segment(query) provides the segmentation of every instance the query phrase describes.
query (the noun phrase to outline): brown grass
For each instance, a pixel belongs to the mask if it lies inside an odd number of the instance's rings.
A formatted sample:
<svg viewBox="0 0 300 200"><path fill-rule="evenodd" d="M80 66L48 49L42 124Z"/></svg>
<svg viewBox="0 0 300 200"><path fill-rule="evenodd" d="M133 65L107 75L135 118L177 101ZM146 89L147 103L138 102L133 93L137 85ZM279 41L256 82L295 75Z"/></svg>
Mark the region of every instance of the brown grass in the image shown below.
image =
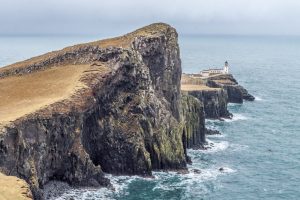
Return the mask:
<svg viewBox="0 0 300 200"><path fill-rule="evenodd" d="M67 66L53 67L43 71L34 72L20 76L8 76L0 79L0 126L18 118L61 100L68 98L78 89L84 87L84 84L79 80L85 70L89 70L90 66L88 65L69 65ZM61 50L52 52L10 65L2 68L0 68L0 73L30 66L55 57L82 48L90 46L104 48L112 46L117 47L128 47L136 37L156 36L166 32L171 27L165 24L159 23L150 25L120 37L81 44L65 48Z"/></svg>
<svg viewBox="0 0 300 200"><path fill-rule="evenodd" d="M181 86L181 90L184 91L203 91L201 90L206 91L215 91L221 89L219 88L212 88L205 85L200 85L186 84L182 84Z"/></svg>
<svg viewBox="0 0 300 200"><path fill-rule="evenodd" d="M223 80L225 79L221 80L214 80L215 82L223 84L230 84L228 85L236 84L230 80L227 79Z"/></svg>
<svg viewBox="0 0 300 200"><path fill-rule="evenodd" d="M31 197L31 193L27 184L25 181L13 176L6 176L1 173L0 174L0 199L3 200L28 200L32 199Z"/></svg>
<svg viewBox="0 0 300 200"><path fill-rule="evenodd" d="M182 76L181 83L181 90L184 91L211 91L218 90L218 88L212 88L205 85L206 81L206 80L196 76L191 76L187 74L183 74Z"/></svg>
<svg viewBox="0 0 300 200"><path fill-rule="evenodd" d="M182 75L181 84L186 84L199 85L204 84L204 82L201 78L197 77L193 77L186 75Z"/></svg>
<svg viewBox="0 0 300 200"><path fill-rule="evenodd" d="M91 67L88 65L69 65L71 66L55 67L34 73L21 76L14 76L0 79L0 123L3 124L16 119L22 116L33 112L43 107L68 97L78 89L83 88L84 84L79 80L83 73Z"/></svg>
<svg viewBox="0 0 300 200"><path fill-rule="evenodd" d="M0 73L1 73L8 70L16 69L31 65L42 62L42 61L53 58L59 55L65 54L66 52L70 52L75 50L77 49L84 48L90 46L103 48L112 47L120 47L125 48L129 47L134 39L135 38L139 36L153 36L158 35L167 31L167 30L170 26L166 24L160 23L155 23L157 24L152 24L122 36L117 37L113 38L96 41L87 43L79 44L65 48L60 50L47 53L43 55L37 56L27 60L19 62L0 68Z"/></svg>

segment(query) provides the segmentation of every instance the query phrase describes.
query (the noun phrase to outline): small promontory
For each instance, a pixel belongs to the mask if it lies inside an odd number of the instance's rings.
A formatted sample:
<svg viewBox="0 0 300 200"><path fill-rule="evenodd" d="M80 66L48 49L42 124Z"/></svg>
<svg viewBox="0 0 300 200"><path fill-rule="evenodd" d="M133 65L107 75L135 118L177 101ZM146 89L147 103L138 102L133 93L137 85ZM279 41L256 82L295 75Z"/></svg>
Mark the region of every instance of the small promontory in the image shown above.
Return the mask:
<svg viewBox="0 0 300 200"><path fill-rule="evenodd" d="M208 77L204 77L199 74L183 74L181 81L181 87L182 91L197 98L202 102L204 106L205 114L206 118L216 119L225 118L229 118L233 115L228 111L227 106L228 103L243 103L244 100L253 101L255 98L244 88L233 78L232 74L216 74Z"/></svg>

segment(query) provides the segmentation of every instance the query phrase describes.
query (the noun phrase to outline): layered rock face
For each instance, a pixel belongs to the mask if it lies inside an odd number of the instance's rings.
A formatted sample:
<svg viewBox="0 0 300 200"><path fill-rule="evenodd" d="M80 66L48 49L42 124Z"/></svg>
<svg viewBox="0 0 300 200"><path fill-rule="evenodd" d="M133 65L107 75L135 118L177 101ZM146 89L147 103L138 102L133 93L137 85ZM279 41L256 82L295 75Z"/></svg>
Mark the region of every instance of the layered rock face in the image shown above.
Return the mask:
<svg viewBox="0 0 300 200"><path fill-rule="evenodd" d="M83 135L83 142L93 161L96 165L100 164L104 171L119 174L131 174L150 175L152 169L164 169L181 168L185 167L185 156L183 147L181 143L181 136L183 129L183 125L179 114L180 106L180 84L181 70L179 52L177 41L177 34L173 28L164 26L164 34L155 34L145 38L141 37L134 40L131 48L122 59L118 61L119 68L114 75L108 78L105 87L99 88L95 91L97 98L96 106L91 112L90 117L86 119L87 125Z"/></svg>
<svg viewBox="0 0 300 200"><path fill-rule="evenodd" d="M121 37L69 47L59 51L53 52L2 68L0 72L0 82L8 81L13 78L22 83L43 76L47 79L56 78L53 83L47 85L54 93L64 87L63 83L69 86L68 95L62 98L42 93L43 99L36 98L35 93L29 95L27 89L23 95L39 103L40 107L33 106L21 97L16 105L23 104L22 109L17 106L8 109L6 118L0 118L0 169L3 173L17 176L26 180L30 185L36 199L42 199L40 189L48 182L52 180L60 180L75 185L109 186L109 181L104 177L104 173L150 175L152 169L181 169L186 167L187 158L186 148L199 146L205 141L204 118L203 106L200 101L191 96L186 96L181 99L180 85L181 73L181 64L176 30L165 24L153 24ZM61 80L57 78L63 69L66 74ZM8 105L1 105L6 109L11 101L7 99ZM76 74L70 69L80 69ZM36 91L43 91L42 87ZM10 115L11 111L16 115ZM62 94L67 93L62 90Z"/></svg>
<svg viewBox="0 0 300 200"><path fill-rule="evenodd" d="M233 115L228 111L227 106L228 103L243 103L243 100L253 101L254 97L248 93L248 91L240 85L238 83L231 74L223 74L213 75L209 77L203 77L195 75L184 74L182 80L182 89L190 95L200 100L203 104L206 118L216 119L225 118L229 118Z"/></svg>
<svg viewBox="0 0 300 200"><path fill-rule="evenodd" d="M238 83L233 77L231 74L223 74L225 75L221 75L213 77L208 78L207 84L209 87L218 88L222 88L227 91L228 97L228 102L233 103L243 103L243 100L252 101L255 99L251 94L249 94L247 90L240 85Z"/></svg>
<svg viewBox="0 0 300 200"><path fill-rule="evenodd" d="M207 90L193 91L189 91L188 94L193 96L200 100L204 104L205 116L207 118L213 119L226 118L231 117L230 113L227 109L228 99L228 95L226 90L221 89L217 89L215 90Z"/></svg>
<svg viewBox="0 0 300 200"><path fill-rule="evenodd" d="M188 148L192 148L196 149L198 148L202 148L206 141L205 138L205 115L203 103L196 98L192 96L187 93L183 92L182 99L181 98L182 104L182 115L184 118L184 124L183 137L183 144L185 148L185 150Z"/></svg>

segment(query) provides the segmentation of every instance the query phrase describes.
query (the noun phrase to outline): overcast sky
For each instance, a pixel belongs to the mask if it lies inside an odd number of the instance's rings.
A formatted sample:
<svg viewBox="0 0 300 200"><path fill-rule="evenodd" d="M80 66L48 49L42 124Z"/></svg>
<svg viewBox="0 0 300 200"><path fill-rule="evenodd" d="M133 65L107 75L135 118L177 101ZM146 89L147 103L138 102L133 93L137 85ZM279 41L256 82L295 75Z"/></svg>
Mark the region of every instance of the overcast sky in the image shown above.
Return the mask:
<svg viewBox="0 0 300 200"><path fill-rule="evenodd" d="M300 0L0 0L0 34L10 35L31 34L37 35L42 34L79 34L83 35L90 34L120 34L154 22L166 22L177 28L180 34L251 34L300 35Z"/></svg>

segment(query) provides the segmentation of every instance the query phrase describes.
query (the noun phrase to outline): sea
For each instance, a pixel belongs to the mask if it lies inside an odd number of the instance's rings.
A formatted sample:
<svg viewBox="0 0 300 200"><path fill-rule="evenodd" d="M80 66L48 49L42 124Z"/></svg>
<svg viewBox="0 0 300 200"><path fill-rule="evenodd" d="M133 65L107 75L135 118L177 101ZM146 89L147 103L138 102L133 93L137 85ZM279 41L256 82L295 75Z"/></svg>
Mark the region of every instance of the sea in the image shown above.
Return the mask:
<svg viewBox="0 0 300 200"><path fill-rule="evenodd" d="M52 199L59 200L67 199L84 200L110 199L123 200L201 200L217 199L228 200L249 200L253 199L276 200L293 200L300 199L300 63L300 37L294 36L246 36L212 35L184 35L179 37L183 72L190 73L196 73L203 69L215 67L223 67L225 61L229 61L229 69L239 83L247 89L257 100L240 104L229 104L229 111L234 114L232 119L218 120L206 120L207 127L218 130L223 134L207 136L209 150L189 150L188 153L193 163L187 167L191 173L185 174L179 174L175 172L153 172L154 178L143 178L136 176L120 176L106 175L112 182L114 189L99 188L101 189L81 188L67 190L60 196ZM101 39L103 37L91 36L0 36L0 67L50 51L60 49L69 45ZM194 173L196 168L202 173ZM223 171L218 170L223 167Z"/></svg>

